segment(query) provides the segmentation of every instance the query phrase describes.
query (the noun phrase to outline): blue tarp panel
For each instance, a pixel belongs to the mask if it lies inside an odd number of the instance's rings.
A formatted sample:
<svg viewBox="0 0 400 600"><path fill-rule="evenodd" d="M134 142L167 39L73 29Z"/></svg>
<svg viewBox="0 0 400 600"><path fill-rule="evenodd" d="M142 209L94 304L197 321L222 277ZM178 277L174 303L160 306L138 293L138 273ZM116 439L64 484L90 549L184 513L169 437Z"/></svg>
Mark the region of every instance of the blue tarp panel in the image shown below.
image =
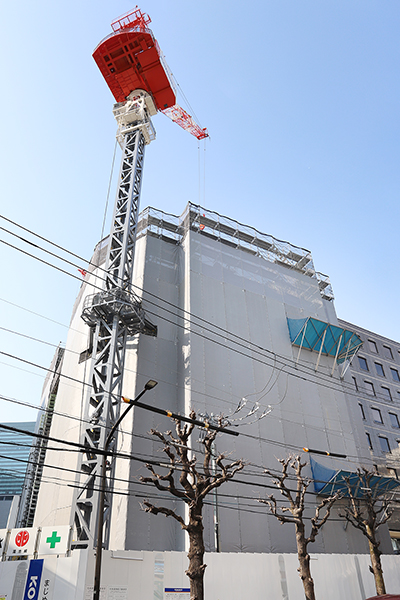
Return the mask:
<svg viewBox="0 0 400 600"><path fill-rule="evenodd" d="M314 480L314 487L316 492L318 493L322 490L329 480L333 478L337 471L333 469L327 468L315 461L310 457L310 463L313 476Z"/></svg>
<svg viewBox="0 0 400 600"><path fill-rule="evenodd" d="M357 334L351 331L316 319L311 317L300 319L287 319L289 332L291 341L294 346L305 348L333 357L337 356L337 361L339 364L343 362L347 359L351 359L361 346L363 342Z"/></svg>
<svg viewBox="0 0 400 600"><path fill-rule="evenodd" d="M374 498L400 487L400 482L394 478L374 475L370 478L369 483L361 478L357 473L343 470L333 470L322 465L310 458L310 463L314 481L314 486L315 492L321 495L329 496L339 492L345 497L349 496L348 488L344 478L348 478L354 497L361 498L365 495L364 488L372 489Z"/></svg>

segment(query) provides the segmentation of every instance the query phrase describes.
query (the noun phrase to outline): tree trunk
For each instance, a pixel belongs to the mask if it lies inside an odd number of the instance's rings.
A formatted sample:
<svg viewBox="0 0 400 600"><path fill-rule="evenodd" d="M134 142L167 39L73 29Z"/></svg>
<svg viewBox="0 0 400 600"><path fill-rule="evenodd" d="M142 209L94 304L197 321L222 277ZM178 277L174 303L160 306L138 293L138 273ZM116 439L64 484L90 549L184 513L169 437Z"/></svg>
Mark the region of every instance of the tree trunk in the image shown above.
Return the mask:
<svg viewBox="0 0 400 600"><path fill-rule="evenodd" d="M206 567L203 563L204 557L203 529L202 516L202 506L197 506L189 509L189 524L187 527L189 538L189 550L188 555L189 563L189 567L186 573L190 580L190 600L204 600L204 572Z"/></svg>
<svg viewBox="0 0 400 600"><path fill-rule="evenodd" d="M314 583L311 575L310 564L310 557L307 551L307 547L305 535L305 528L304 523L295 523L296 533L296 541L299 564L299 568L298 570L303 584L306 600L315 600Z"/></svg>
<svg viewBox="0 0 400 600"><path fill-rule="evenodd" d="M369 547L371 560L371 564L374 577L377 595L385 595L386 593L382 567L381 562L381 553L379 549L379 542L376 541L375 535L371 528L367 525L367 533L374 539L374 543L369 540Z"/></svg>

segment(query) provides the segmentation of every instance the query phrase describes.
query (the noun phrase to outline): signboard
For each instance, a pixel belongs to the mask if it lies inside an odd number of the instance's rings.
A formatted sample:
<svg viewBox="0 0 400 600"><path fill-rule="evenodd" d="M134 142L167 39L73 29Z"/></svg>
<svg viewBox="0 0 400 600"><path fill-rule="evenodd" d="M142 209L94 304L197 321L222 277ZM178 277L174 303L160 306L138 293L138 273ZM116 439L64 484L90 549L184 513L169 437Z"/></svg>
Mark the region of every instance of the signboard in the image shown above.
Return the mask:
<svg viewBox="0 0 400 600"><path fill-rule="evenodd" d="M42 527L38 549L38 556L54 554L65 554L68 550L68 546L70 531L70 526L57 526L53 527Z"/></svg>
<svg viewBox="0 0 400 600"><path fill-rule="evenodd" d="M100 589L100 600L128 600L128 586L122 586L112 585L107 587L103 585ZM85 600L93 600L93 586L86 586Z"/></svg>
<svg viewBox="0 0 400 600"><path fill-rule="evenodd" d="M33 555L35 548L36 540L38 529L36 528L26 528L24 529L12 529L9 539L7 551L7 556L22 556Z"/></svg>
<svg viewBox="0 0 400 600"><path fill-rule="evenodd" d="M86 586L85 599L86 600L93 600L93 594L94 590L93 586ZM101 586L100 589L100 600L106 600L107 592L107 591L105 586Z"/></svg>
<svg viewBox="0 0 400 600"><path fill-rule="evenodd" d="M39 592L43 567L43 558L38 560L31 560L28 573L23 600L38 600L39 596Z"/></svg>
<svg viewBox="0 0 400 600"><path fill-rule="evenodd" d="M190 600L190 588L165 588L165 600Z"/></svg>
<svg viewBox="0 0 400 600"><path fill-rule="evenodd" d="M127 600L128 596L128 588L125 586L109 586L108 591L108 600Z"/></svg>

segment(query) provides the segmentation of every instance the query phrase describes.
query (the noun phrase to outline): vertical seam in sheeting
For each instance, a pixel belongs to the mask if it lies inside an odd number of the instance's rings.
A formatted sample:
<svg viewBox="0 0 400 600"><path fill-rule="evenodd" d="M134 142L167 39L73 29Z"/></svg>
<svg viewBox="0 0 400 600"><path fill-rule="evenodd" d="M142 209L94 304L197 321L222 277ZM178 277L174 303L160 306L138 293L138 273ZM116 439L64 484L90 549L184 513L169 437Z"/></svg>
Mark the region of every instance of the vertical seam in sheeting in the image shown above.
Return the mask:
<svg viewBox="0 0 400 600"><path fill-rule="evenodd" d="M287 581L284 557L281 555L279 555L278 559L280 575L280 579L282 594L282 600L289 600Z"/></svg>
<svg viewBox="0 0 400 600"><path fill-rule="evenodd" d="M163 600L164 594L164 559L163 554L157 553L154 557L154 585L153 600Z"/></svg>

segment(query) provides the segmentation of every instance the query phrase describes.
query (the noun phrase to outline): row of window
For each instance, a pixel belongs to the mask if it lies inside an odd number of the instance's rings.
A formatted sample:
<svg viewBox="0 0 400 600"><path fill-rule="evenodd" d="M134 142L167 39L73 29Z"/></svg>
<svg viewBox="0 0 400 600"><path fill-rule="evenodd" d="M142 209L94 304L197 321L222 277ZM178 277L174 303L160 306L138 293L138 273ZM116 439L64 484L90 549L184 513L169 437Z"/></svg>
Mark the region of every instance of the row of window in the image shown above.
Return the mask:
<svg viewBox="0 0 400 600"><path fill-rule="evenodd" d="M363 357L358 357L360 369L364 370L369 372L368 361ZM386 377L384 369L382 363L374 362L375 366L376 372L379 376ZM398 370L394 368L389 367L393 381L400 382L400 376Z"/></svg>
<svg viewBox="0 0 400 600"><path fill-rule="evenodd" d="M393 354L392 350L389 346L385 345L383 345L383 355L385 358L393 360ZM368 342L369 348L372 353L379 354L377 345L375 341L369 339Z"/></svg>
<svg viewBox="0 0 400 600"><path fill-rule="evenodd" d="M388 438L382 435L378 435L378 438L382 452L387 453L391 453L391 450ZM370 434L366 432L369 448L372 452L374 450L373 447Z"/></svg>
<svg viewBox="0 0 400 600"><path fill-rule="evenodd" d="M373 383L368 381L364 380L364 389L367 394L374 396L379 396L384 399L389 401L393 401L393 399L391 391L387 386L381 386L377 394ZM353 381L355 386L356 391L359 391L359 387L357 381L355 377L353 377ZM396 390L399 395L398 399L400 400L400 390Z"/></svg>
<svg viewBox="0 0 400 600"><path fill-rule="evenodd" d="M370 407L371 412L373 419L373 421L377 423L384 424L381 411L380 409L374 407ZM397 414L389 412L390 423L393 428L400 429L400 423ZM366 420L365 412L363 406L360 402L359 404L363 420Z"/></svg>

